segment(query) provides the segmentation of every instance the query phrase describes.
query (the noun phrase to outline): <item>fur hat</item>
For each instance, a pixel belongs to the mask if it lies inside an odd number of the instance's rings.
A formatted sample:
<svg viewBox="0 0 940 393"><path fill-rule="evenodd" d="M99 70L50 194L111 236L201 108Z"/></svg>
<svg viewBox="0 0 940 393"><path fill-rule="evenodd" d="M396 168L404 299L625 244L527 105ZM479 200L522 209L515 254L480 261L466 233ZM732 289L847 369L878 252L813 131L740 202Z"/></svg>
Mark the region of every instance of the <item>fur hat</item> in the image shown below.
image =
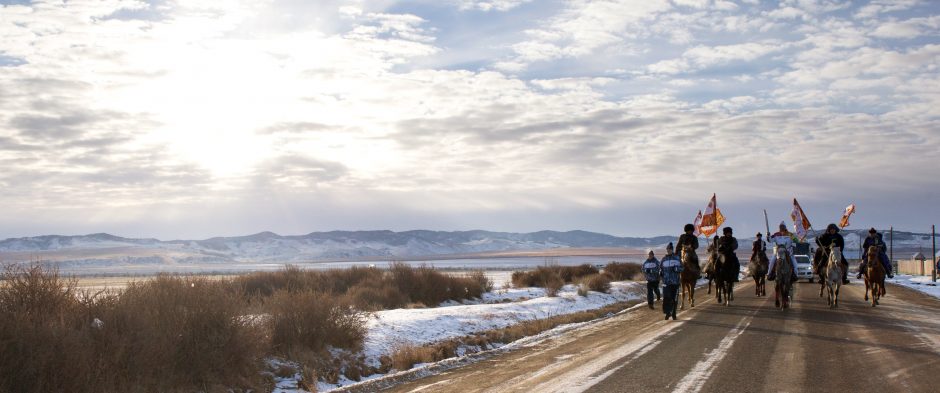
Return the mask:
<svg viewBox="0 0 940 393"><path fill-rule="evenodd" d="M684 232L688 232L696 230L693 224L686 224L684 227Z"/></svg>
<svg viewBox="0 0 940 393"><path fill-rule="evenodd" d="M840 231L837 225L833 223L830 223L827 227L827 231L831 230L835 230L837 234Z"/></svg>

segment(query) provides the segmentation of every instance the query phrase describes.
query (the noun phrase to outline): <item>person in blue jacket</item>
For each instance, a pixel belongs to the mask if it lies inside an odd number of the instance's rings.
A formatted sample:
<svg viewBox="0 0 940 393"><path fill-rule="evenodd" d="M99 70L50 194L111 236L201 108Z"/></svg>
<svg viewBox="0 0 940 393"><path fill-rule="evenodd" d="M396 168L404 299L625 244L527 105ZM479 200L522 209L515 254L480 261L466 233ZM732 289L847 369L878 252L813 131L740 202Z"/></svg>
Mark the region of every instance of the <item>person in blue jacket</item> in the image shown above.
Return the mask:
<svg viewBox="0 0 940 393"><path fill-rule="evenodd" d="M661 266L660 261L656 258L652 249L648 249L648 259L643 263L642 268L647 281L647 295L648 305L650 309L654 309L654 293L656 301L661 300L660 286L661 274Z"/></svg>
<svg viewBox="0 0 940 393"><path fill-rule="evenodd" d="M683 269L682 264L678 256L674 252L673 244L670 242L666 248L666 253L661 262L662 269L663 293L663 311L667 321L671 315L673 321L677 319L676 313L678 292L680 283L680 274Z"/></svg>

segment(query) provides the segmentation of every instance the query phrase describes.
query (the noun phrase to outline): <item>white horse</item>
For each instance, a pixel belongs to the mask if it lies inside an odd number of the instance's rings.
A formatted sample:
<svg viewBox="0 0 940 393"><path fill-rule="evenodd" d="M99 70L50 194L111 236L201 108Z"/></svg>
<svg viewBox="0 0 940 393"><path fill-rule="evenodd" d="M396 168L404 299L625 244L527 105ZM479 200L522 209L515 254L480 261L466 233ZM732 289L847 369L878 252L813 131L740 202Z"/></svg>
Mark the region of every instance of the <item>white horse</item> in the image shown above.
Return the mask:
<svg viewBox="0 0 940 393"><path fill-rule="evenodd" d="M830 246L828 262L826 269L826 284L828 291L828 303L831 308L836 308L838 305L838 296L842 283L842 274L841 249L833 244Z"/></svg>

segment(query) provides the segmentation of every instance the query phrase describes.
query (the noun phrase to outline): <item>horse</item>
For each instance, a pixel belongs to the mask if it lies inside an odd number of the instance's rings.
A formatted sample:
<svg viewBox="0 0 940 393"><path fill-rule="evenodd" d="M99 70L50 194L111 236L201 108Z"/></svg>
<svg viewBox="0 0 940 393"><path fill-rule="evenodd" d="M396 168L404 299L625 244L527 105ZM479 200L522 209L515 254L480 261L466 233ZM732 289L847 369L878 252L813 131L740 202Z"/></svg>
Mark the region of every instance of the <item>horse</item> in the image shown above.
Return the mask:
<svg viewBox="0 0 940 393"><path fill-rule="evenodd" d="M694 295L696 283L700 275L700 269L696 262L697 258L694 250L689 244L683 244L680 258L683 266L683 270L680 274L680 280L682 291L680 309L684 309L686 297L688 297L691 307L695 307L694 299Z"/></svg>
<svg viewBox="0 0 940 393"><path fill-rule="evenodd" d="M784 309L789 308L790 300L789 296L792 288L793 269L789 250L785 247L779 246L775 246L774 253L776 259L775 268L776 281L775 284L775 306Z"/></svg>
<svg viewBox="0 0 940 393"><path fill-rule="evenodd" d="M841 249L833 244L829 247L829 253L828 262L826 266L825 273L826 279L825 283L828 290L828 301L830 308L834 308L838 307L838 296L842 283L842 271L843 267L841 261Z"/></svg>
<svg viewBox="0 0 940 393"><path fill-rule="evenodd" d="M766 296L766 275L768 272L768 261L766 255L762 252L754 252L751 257L748 266L748 275L754 278L756 296Z"/></svg>
<svg viewBox="0 0 940 393"><path fill-rule="evenodd" d="M709 245L707 249L708 255L703 271L705 277L708 281L708 294L712 294L712 284L715 279L716 273L716 268L718 256L714 245Z"/></svg>
<svg viewBox="0 0 940 393"><path fill-rule="evenodd" d="M824 247L820 247L815 251L813 262L813 271L818 275L820 287L819 293L819 297L822 298L825 290L826 290L826 263L829 259L829 254L827 254L828 249Z"/></svg>
<svg viewBox="0 0 940 393"><path fill-rule="evenodd" d="M729 254L719 254L718 261L716 264L716 276L717 300L719 304L723 302L723 299L726 306L730 306L730 302L734 300L733 293L733 287L737 274L732 267L729 258Z"/></svg>
<svg viewBox="0 0 940 393"><path fill-rule="evenodd" d="M878 245L873 245L868 248L866 265L865 284L866 285L865 300L869 301L869 292L871 292L871 302L872 308L876 306L881 296L885 295L885 270L879 258L880 249Z"/></svg>

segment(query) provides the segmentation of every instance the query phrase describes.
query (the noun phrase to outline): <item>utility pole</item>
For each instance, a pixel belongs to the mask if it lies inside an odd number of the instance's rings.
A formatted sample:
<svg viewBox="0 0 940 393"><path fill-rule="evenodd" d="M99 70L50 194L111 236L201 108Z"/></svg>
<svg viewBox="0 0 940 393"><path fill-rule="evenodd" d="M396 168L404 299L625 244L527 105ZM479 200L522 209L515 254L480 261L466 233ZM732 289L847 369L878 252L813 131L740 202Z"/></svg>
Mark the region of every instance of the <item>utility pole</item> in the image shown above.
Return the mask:
<svg viewBox="0 0 940 393"><path fill-rule="evenodd" d="M937 282L937 269L936 252L937 254L936 247L936 230L935 225L932 225L932 254L930 259L932 262L932 282Z"/></svg>

